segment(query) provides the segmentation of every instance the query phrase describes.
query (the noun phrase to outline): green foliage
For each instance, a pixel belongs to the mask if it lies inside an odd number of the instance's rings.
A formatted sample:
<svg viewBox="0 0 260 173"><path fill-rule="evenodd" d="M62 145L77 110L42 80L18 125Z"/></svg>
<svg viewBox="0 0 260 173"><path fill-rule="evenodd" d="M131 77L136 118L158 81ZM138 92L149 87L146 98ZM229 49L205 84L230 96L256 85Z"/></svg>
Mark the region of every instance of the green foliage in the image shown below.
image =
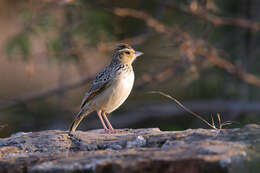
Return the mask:
<svg viewBox="0 0 260 173"><path fill-rule="evenodd" d="M163 34L159 34L147 26L144 21L133 17L120 17L113 14L112 10L117 7L136 9L147 13L159 21L167 26L172 27L176 26L190 35L195 40L202 39L208 42L214 47L228 54L220 58L227 59L234 64L239 64L244 57L248 59L249 64L247 70L251 73L258 75L260 62L252 58L257 58L260 54L257 48L259 40L259 33L253 33L251 37L252 41L255 42L255 46L246 46L250 41L244 33L248 31L246 28L230 25L217 26L202 17L199 17L195 14L188 13L167 4L173 3L180 7L189 7L192 0L159 1L155 0L147 1L140 1L136 0L130 1L125 0L121 1L102 1L80 0L62 4L51 2L43 2L43 8L40 4L36 10L25 3L18 8L20 23L19 28L22 27L19 33L9 39L6 43L6 53L10 59L19 58L26 61L31 58L32 44L32 39L44 41L47 50L46 57L57 62L67 62L76 61L90 47L95 47L101 42L111 42L142 35L147 35L138 50L144 51L145 55L135 62L135 69L138 83L147 74L155 77L155 79L163 78L164 73L158 77L156 75L162 71L171 64L175 71L171 75L167 80L156 80L137 89L133 94L139 94L137 99L133 99L133 103L139 106L145 102L150 100L146 93L147 89L152 88L157 90L162 89L168 93L173 92L174 95L186 100L199 99L213 99L217 98L228 99L235 99L239 98L241 80L237 80L225 70L202 64L205 59L198 56L194 58L193 64L198 70L198 77L192 76L196 73L188 70L190 64L186 64L185 57L181 55L181 51L178 46L175 46L175 38ZM213 10L208 12L221 17L241 17L246 18L242 0L213 0L216 4L217 10ZM175 124L164 122L162 129L177 129L188 128L193 122L188 123L186 118ZM260 97L259 89L256 87L252 87L249 94L252 100ZM41 109L42 115L49 114L49 108ZM28 114L25 110L24 114L20 112L14 113L21 115L21 120ZM33 120L39 109L37 108L30 118ZM154 122L146 126L149 127L159 124ZM257 17L253 16L250 20L257 22ZM205 0L198 0L202 5ZM246 49L251 52L247 54Z"/></svg>
<svg viewBox="0 0 260 173"><path fill-rule="evenodd" d="M56 22L55 24L54 18L53 18L49 15L47 13L36 15L32 13L30 9L22 9L19 16L23 21L23 26L24 26L19 33L9 39L6 44L6 52L9 58L13 59L17 57L21 59L27 61L30 57L32 44L31 46L31 36L36 34L41 35L43 31L44 32L48 31L48 29L55 27Z"/></svg>
<svg viewBox="0 0 260 173"><path fill-rule="evenodd" d="M114 27L112 22L111 21L113 20L112 15L100 9L96 9L94 8L92 9L88 8L86 9L78 12L79 14L75 15L80 18L80 21L79 21L73 25L71 32L72 32L72 36L78 39L84 40L87 44L89 46L95 46L98 42L103 41L112 41L114 38Z"/></svg>
<svg viewBox="0 0 260 173"><path fill-rule="evenodd" d="M63 51L62 44L59 37L51 40L47 40L47 43L46 43L49 53L50 57L48 58L59 58L61 57L62 49Z"/></svg>
<svg viewBox="0 0 260 173"><path fill-rule="evenodd" d="M21 57L24 60L28 60L30 54L31 48L31 44L30 39L29 39L27 34L18 34L12 38L7 42L6 49L8 57L13 58L17 56Z"/></svg>

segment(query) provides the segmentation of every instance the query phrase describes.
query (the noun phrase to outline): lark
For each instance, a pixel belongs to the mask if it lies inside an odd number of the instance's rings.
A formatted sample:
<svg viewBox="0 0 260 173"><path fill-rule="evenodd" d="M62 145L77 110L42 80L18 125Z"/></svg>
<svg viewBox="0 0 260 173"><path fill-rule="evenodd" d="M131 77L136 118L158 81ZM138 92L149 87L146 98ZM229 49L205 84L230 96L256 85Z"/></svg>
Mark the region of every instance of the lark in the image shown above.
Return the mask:
<svg viewBox="0 0 260 173"><path fill-rule="evenodd" d="M119 44L113 51L111 60L108 66L105 67L101 72L97 74L89 90L85 95L81 104L79 113L76 116L69 130L70 132L74 132L82 120L93 111L97 111L98 116L106 133L114 133L118 131L113 128L107 117L110 113L117 109L121 105L122 105L129 95L133 87L135 75L133 69L132 64L137 57L143 54L142 52L136 51L128 44Z"/></svg>

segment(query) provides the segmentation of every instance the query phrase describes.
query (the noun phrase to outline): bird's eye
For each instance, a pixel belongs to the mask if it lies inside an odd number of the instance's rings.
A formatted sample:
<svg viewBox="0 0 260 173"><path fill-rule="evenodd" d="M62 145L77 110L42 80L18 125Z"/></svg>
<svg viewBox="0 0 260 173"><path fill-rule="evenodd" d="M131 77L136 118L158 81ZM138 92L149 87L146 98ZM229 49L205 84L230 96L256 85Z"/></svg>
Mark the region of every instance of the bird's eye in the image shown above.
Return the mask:
<svg viewBox="0 0 260 173"><path fill-rule="evenodd" d="M128 51L124 52L129 55L131 53Z"/></svg>

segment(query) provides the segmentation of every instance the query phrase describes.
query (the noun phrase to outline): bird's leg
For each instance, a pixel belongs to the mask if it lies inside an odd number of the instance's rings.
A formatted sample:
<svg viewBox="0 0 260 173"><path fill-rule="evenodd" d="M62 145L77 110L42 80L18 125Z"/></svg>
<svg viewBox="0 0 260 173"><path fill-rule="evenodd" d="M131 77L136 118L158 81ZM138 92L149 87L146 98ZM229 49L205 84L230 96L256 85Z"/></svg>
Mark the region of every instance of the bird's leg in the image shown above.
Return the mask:
<svg viewBox="0 0 260 173"><path fill-rule="evenodd" d="M101 113L107 124L109 128L108 131L109 129L109 133L117 133L124 132L122 130L114 129L109 121L107 117L107 115L103 110L102 113Z"/></svg>
<svg viewBox="0 0 260 173"><path fill-rule="evenodd" d="M101 122L104 129L105 133L109 131L109 130L104 122L103 118L102 117L102 112L100 109L97 113Z"/></svg>
<svg viewBox="0 0 260 173"><path fill-rule="evenodd" d="M101 113L107 124L110 132L114 133L115 131L108 119L106 114L103 110Z"/></svg>

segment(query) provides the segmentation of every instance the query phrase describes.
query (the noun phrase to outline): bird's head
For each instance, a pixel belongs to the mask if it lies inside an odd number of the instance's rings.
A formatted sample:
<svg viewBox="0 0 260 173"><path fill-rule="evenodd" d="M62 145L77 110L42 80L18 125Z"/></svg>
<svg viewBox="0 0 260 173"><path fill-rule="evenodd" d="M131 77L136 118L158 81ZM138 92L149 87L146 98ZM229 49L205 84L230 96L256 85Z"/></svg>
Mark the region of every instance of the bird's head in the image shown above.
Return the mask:
<svg viewBox="0 0 260 173"><path fill-rule="evenodd" d="M122 43L123 44L120 44L114 49L112 57L112 61L117 61L123 64L127 64L131 65L133 62L137 57L142 55L144 53L137 51L135 51L130 45Z"/></svg>

